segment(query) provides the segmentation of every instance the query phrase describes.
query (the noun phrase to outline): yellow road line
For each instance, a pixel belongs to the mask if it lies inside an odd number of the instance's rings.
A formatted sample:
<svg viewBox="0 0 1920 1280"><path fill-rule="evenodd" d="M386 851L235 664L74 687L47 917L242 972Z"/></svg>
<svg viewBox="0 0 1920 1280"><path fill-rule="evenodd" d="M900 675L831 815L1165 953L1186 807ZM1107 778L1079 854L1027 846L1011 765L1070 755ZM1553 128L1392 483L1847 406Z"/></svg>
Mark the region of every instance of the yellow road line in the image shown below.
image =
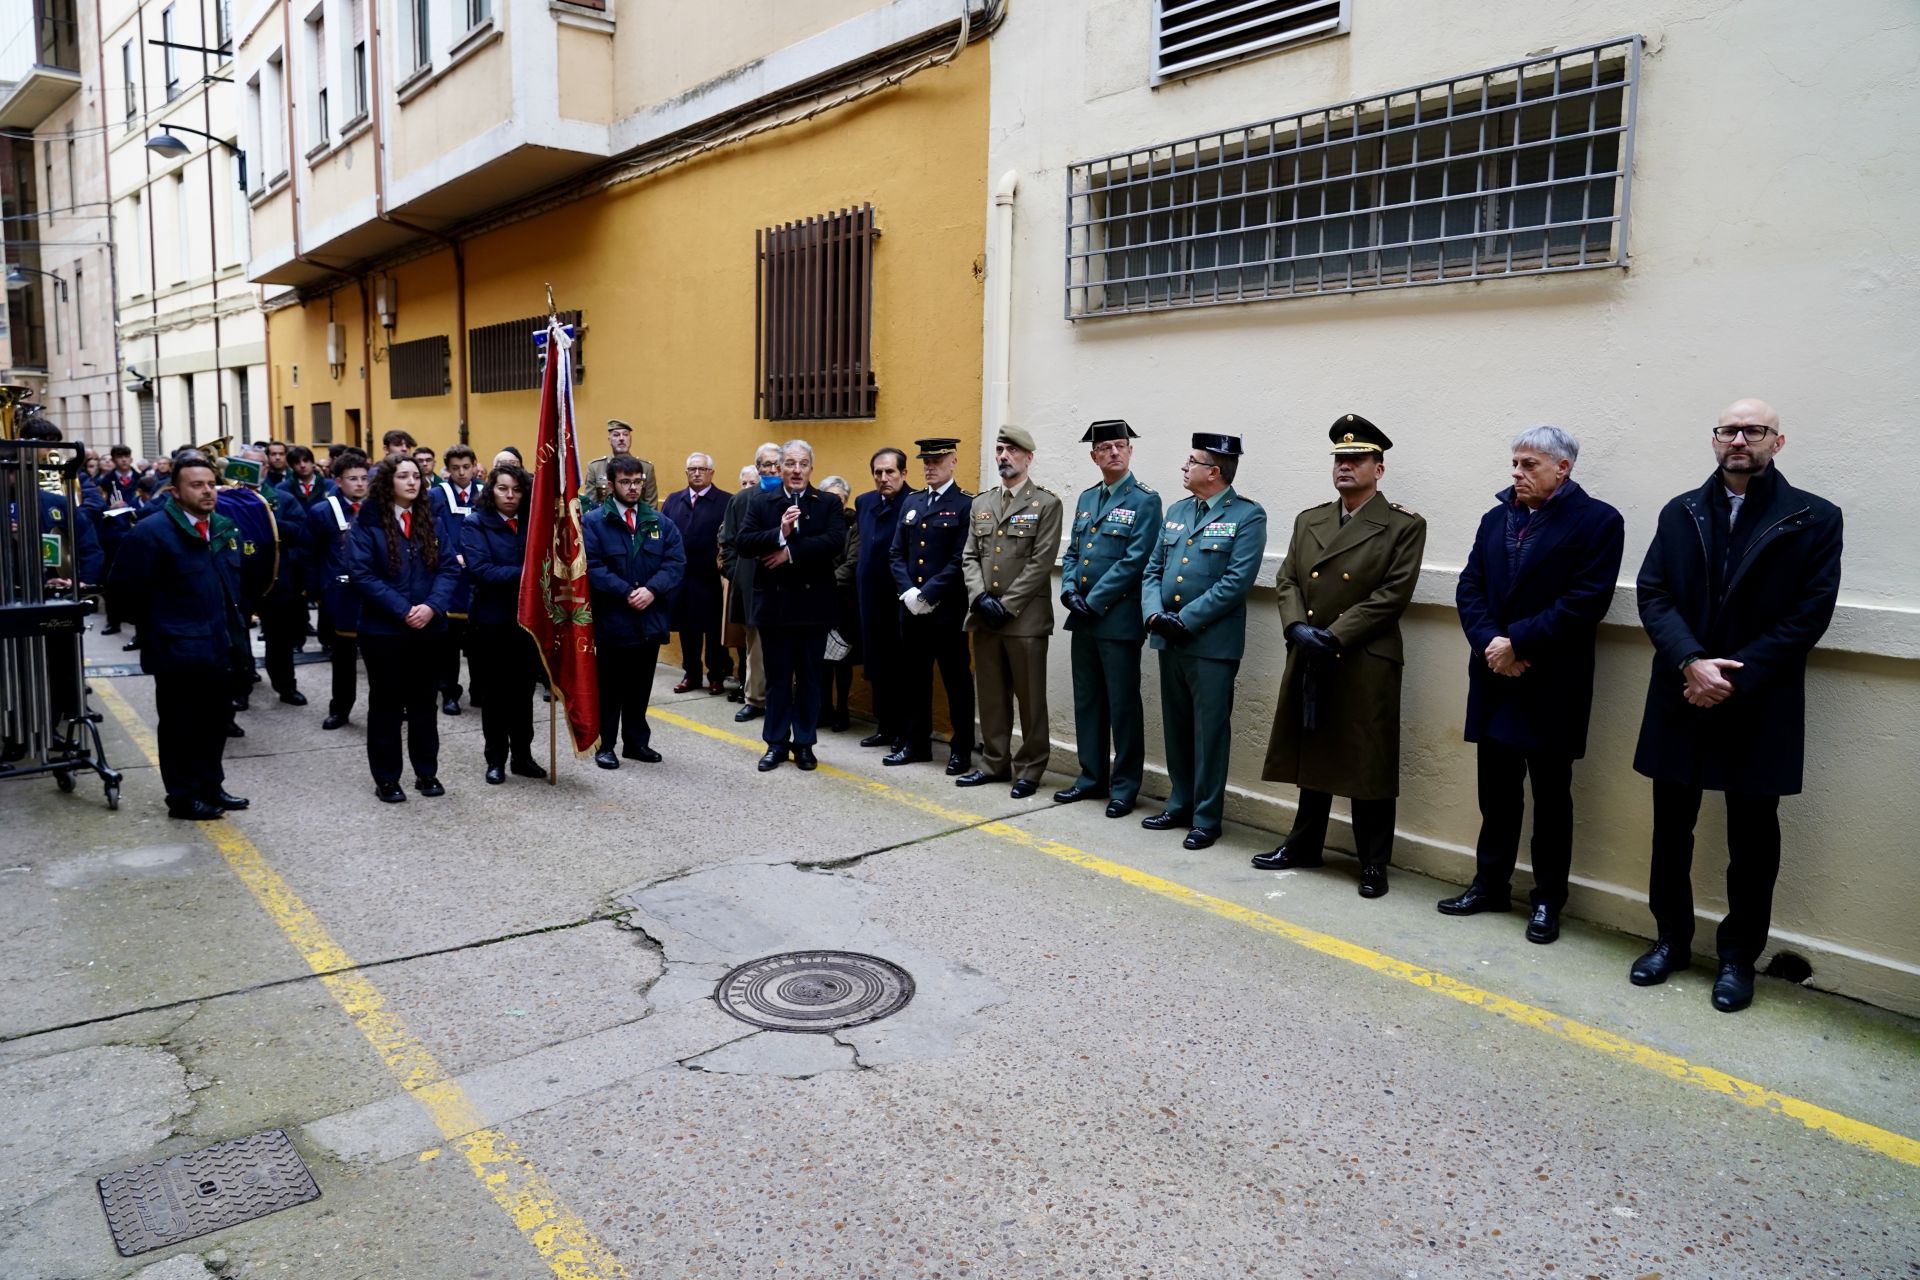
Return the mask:
<svg viewBox="0 0 1920 1280"><path fill-rule="evenodd" d="M975 830L1289 942L1448 997L1546 1035L1735 1100L1746 1105L1790 1117L1807 1127L1902 1163L1920 1168L1920 1141L1537 1007L1471 985L1449 976L1200 891L1028 831L1004 821L991 822L888 783L822 764L817 771L882 797L960 825L981 824ZM654 710L649 717L715 740L762 750L765 744L666 711Z"/></svg>
<svg viewBox="0 0 1920 1280"><path fill-rule="evenodd" d="M236 825L223 819L200 824L232 869L322 982L403 1088L422 1106L442 1135L465 1156L471 1170L558 1280L620 1280L629 1274L584 1223L559 1197L545 1177L502 1131L487 1127L472 1101L368 979L356 973L337 973L355 963L320 921ZM140 752L158 769L158 744L139 716L109 682L95 682L92 695L119 720Z"/></svg>

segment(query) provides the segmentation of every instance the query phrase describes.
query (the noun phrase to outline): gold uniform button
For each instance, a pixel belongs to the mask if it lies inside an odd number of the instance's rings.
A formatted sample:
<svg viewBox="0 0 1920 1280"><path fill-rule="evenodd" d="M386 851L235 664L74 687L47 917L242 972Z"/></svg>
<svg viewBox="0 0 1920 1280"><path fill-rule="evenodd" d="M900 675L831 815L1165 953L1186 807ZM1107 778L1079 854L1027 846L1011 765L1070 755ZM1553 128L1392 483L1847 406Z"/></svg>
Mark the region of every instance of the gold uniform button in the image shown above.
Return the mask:
<svg viewBox="0 0 1920 1280"><path fill-rule="evenodd" d="M1181 597L1177 594L1173 599L1175 604L1181 603Z"/></svg>
<svg viewBox="0 0 1920 1280"><path fill-rule="evenodd" d="M997 588L1001 584L996 580L992 581L992 586Z"/></svg>
<svg viewBox="0 0 1920 1280"><path fill-rule="evenodd" d="M1310 617L1314 616L1314 611L1311 609L1307 609L1307 616Z"/></svg>
<svg viewBox="0 0 1920 1280"><path fill-rule="evenodd" d="M1344 581L1350 580L1350 573L1343 573L1342 577Z"/></svg>
<svg viewBox="0 0 1920 1280"><path fill-rule="evenodd" d="M1179 583L1184 581L1184 577L1181 575L1176 575L1176 582Z"/></svg>
<svg viewBox="0 0 1920 1280"><path fill-rule="evenodd" d="M923 565L925 562L923 557L918 560L918 564Z"/></svg>
<svg viewBox="0 0 1920 1280"><path fill-rule="evenodd" d="M1310 575L1311 578L1316 579L1320 576L1318 571L1312 571Z"/></svg>
<svg viewBox="0 0 1920 1280"><path fill-rule="evenodd" d="M1191 546L1194 540L1190 538L1186 540L1186 545Z"/></svg>
<svg viewBox="0 0 1920 1280"><path fill-rule="evenodd" d="M1083 586L1088 585L1088 580L1084 575L1081 581Z"/></svg>
<svg viewBox="0 0 1920 1280"><path fill-rule="evenodd" d="M1182 565L1190 563L1190 558L1186 557L1182 557Z"/></svg>

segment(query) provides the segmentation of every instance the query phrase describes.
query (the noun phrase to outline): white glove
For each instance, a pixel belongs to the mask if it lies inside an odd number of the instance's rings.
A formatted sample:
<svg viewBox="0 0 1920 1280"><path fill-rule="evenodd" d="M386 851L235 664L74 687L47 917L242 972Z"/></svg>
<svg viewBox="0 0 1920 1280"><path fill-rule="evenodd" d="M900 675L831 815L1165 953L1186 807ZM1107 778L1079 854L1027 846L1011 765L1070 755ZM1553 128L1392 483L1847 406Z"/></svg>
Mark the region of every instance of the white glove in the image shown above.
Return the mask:
<svg viewBox="0 0 1920 1280"><path fill-rule="evenodd" d="M912 613L919 616L929 613L933 610L933 606L925 601L918 587L909 589L900 596L901 603Z"/></svg>

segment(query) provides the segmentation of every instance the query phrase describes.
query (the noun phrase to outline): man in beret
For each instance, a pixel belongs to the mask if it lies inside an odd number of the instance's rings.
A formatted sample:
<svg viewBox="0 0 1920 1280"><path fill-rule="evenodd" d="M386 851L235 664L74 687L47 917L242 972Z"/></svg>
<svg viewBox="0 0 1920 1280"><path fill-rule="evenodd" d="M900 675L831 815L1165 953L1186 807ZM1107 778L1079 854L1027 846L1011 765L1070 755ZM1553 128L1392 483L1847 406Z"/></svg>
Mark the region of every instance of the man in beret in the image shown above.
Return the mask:
<svg viewBox="0 0 1920 1280"><path fill-rule="evenodd" d="M1055 803L1107 798L1106 817L1121 818L1133 810L1143 780L1144 734L1141 692L1141 650L1146 634L1139 598L1143 575L1162 528L1162 503L1158 494L1132 476L1131 461L1136 433L1124 420L1103 420L1092 423L1082 438L1102 479L1079 494L1062 565L1062 602L1069 611L1065 626L1071 635L1074 706L1079 773L1071 786L1053 794Z"/></svg>
<svg viewBox="0 0 1920 1280"><path fill-rule="evenodd" d="M1236 493L1232 484L1243 449L1239 437L1198 432L1181 470L1188 496L1170 506L1142 580L1141 612L1159 658L1163 726L1170 792L1165 811L1141 821L1151 831L1190 826L1183 847L1199 850L1213 845L1221 831L1231 743L1231 711L1245 639L1246 599L1256 580L1267 540L1264 508Z"/></svg>
<svg viewBox="0 0 1920 1280"><path fill-rule="evenodd" d="M965 629L973 634L983 765L955 779L963 788L1012 779L1011 798L1024 800L1035 793L1050 756L1049 718L1046 697L1047 648L1054 624L1050 584L1052 564L1060 542L1063 508L1059 498L1029 480L1036 445L1031 434L1019 426L1005 425L998 434L994 459L1002 483L972 500L971 531L963 557L963 573L970 604ZM1022 740L1018 754L1011 751L1012 719L1018 703Z"/></svg>
<svg viewBox="0 0 1920 1280"><path fill-rule="evenodd" d="M609 454L590 460L585 470L582 487L582 509L603 507L611 493L611 483L608 477L608 466L614 457L631 456L633 429L629 423L616 418L607 420ZM651 510L660 510L655 469L650 461L638 459L641 463L643 482L641 500ZM431 466L423 466L423 472Z"/></svg>
<svg viewBox="0 0 1920 1280"><path fill-rule="evenodd" d="M967 634L963 627L968 604L962 561L969 531L972 497L955 482L958 438L929 438L916 441L927 488L906 497L890 550L893 579L901 609L901 685L906 705L904 741L882 761L892 767L931 760L933 671L937 664L946 693L952 728L946 774L957 777L969 771L973 747L975 708Z"/></svg>
<svg viewBox="0 0 1920 1280"><path fill-rule="evenodd" d="M1252 858L1257 869L1319 868L1333 795L1350 797L1362 897L1378 898L1387 892L1398 792L1400 691L1404 656L1399 620L1412 599L1421 567L1427 525L1420 515L1385 499L1378 488L1391 442L1383 431L1359 415L1347 414L1331 427L1335 500L1299 513L1276 586L1288 656L1263 774L1263 779L1300 785L1294 828L1279 848Z"/></svg>

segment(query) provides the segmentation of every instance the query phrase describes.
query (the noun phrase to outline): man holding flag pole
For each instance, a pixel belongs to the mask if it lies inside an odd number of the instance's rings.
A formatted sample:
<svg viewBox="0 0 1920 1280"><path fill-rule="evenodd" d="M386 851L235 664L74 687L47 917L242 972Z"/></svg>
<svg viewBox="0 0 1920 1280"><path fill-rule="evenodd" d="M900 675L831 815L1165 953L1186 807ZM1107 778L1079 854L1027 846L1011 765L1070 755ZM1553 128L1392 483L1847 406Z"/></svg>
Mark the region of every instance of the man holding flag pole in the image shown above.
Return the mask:
<svg viewBox="0 0 1920 1280"><path fill-rule="evenodd" d="M574 339L569 326L561 324L554 311L552 289L548 286L549 319L547 329L533 338L545 352L532 491L525 506L529 532L518 605L518 624L534 638L547 672L555 700L550 711L549 784L557 782L557 714L563 706L574 749L580 756L596 752L600 741L599 702L593 621L578 494L581 484L569 352Z"/></svg>

